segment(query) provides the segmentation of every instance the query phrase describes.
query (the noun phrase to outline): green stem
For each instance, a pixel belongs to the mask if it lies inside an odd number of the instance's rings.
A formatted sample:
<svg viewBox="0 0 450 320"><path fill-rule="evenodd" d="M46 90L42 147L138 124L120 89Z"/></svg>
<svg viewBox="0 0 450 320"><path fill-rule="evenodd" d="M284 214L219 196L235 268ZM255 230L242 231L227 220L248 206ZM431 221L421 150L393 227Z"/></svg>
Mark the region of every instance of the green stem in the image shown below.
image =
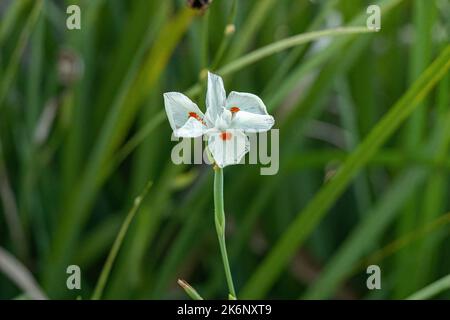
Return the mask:
<svg viewBox="0 0 450 320"><path fill-rule="evenodd" d="M215 168L214 191L215 217L215 224L219 242L225 273L230 294L236 299L236 295L233 282L229 264L225 241L225 219L223 199L223 169L217 167Z"/></svg>

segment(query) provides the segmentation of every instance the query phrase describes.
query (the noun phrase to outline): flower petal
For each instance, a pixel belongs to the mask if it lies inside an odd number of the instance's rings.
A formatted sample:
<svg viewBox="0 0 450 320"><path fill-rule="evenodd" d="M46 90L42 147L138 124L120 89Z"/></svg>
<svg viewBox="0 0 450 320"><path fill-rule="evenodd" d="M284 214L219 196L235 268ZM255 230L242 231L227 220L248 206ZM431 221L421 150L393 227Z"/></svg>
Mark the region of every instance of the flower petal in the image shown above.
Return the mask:
<svg viewBox="0 0 450 320"><path fill-rule="evenodd" d="M240 111L235 113L230 127L234 129L240 129L246 132L264 132L270 130L274 124L274 118L270 115L264 115L252 113L244 111Z"/></svg>
<svg viewBox="0 0 450 320"><path fill-rule="evenodd" d="M243 111L263 115L268 115L267 110L265 105L261 99L257 96L253 94L249 93L244 93L232 91L229 95L226 101L226 109L233 111L231 112Z"/></svg>
<svg viewBox="0 0 450 320"><path fill-rule="evenodd" d="M195 103L191 101L188 97L178 92L169 92L164 94L164 100L166 112L169 122L174 132L184 126L189 119L193 118L197 119L200 124L203 120L204 116L203 114Z"/></svg>
<svg viewBox="0 0 450 320"><path fill-rule="evenodd" d="M207 109L206 114L207 121L208 121L213 125L222 112L224 106L225 108L226 95L222 78L215 74L208 72L208 84L206 98L206 105Z"/></svg>
<svg viewBox="0 0 450 320"><path fill-rule="evenodd" d="M209 135L208 143L208 147L217 165L222 168L228 165L238 164L249 149L249 141L247 136L240 130L228 130L226 131L215 131Z"/></svg>
<svg viewBox="0 0 450 320"><path fill-rule="evenodd" d="M202 122L196 119L197 118L190 117L187 121L184 126L176 130L174 130L174 135L177 137L193 138L201 136L206 132L207 128Z"/></svg>

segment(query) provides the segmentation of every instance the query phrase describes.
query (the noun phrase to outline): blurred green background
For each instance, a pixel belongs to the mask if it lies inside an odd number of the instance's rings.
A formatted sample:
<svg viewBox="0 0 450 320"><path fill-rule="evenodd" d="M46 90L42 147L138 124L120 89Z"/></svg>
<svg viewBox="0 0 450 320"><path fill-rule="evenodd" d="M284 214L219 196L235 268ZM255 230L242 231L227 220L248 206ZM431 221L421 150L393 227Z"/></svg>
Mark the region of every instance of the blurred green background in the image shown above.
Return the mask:
<svg viewBox="0 0 450 320"><path fill-rule="evenodd" d="M224 75L225 89L255 93L264 100L280 131L280 170L276 176L260 176L259 165L239 165L225 168L225 202L228 250L238 298L403 299L450 273L449 202L450 83L449 72L450 1L446 0L314 0L215 0L204 10L190 10L186 1L110 0L0 0L0 299L29 298L29 290L38 285L49 298L89 298L124 219L149 181L153 182L129 228L107 282L102 298L149 299L186 299L186 295L176 284L178 277L187 280L206 299L228 297L214 225L211 167L203 165L177 166L171 162L171 131L164 112L162 93L168 91L186 92L204 111L205 69ZM245 63L246 54L298 34L349 26L366 27L367 8L371 4L381 5L381 32L371 33L338 33L288 48L272 50L268 56ZM76 3L81 9L81 30L66 29L66 7ZM382 290L368 290L366 267L373 264L380 265ZM67 290L68 265L79 265L82 272L82 290ZM449 279L431 296L449 299Z"/></svg>

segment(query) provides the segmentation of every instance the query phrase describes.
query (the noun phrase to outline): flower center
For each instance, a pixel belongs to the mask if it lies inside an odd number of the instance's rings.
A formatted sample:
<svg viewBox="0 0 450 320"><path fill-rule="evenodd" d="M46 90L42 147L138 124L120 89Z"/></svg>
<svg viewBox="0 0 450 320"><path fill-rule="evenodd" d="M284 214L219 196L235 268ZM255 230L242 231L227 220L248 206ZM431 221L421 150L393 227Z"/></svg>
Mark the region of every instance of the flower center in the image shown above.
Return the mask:
<svg viewBox="0 0 450 320"><path fill-rule="evenodd" d="M231 113L236 113L241 110L239 109L241 108L236 107L238 106L234 106L230 108Z"/></svg>
<svg viewBox="0 0 450 320"><path fill-rule="evenodd" d="M229 132L223 131L225 132L221 132L220 134L220 138L224 141L231 140L232 136L233 135Z"/></svg>
<svg viewBox="0 0 450 320"><path fill-rule="evenodd" d="M189 117L191 117L199 121L203 124L206 125L206 124L200 116L195 112L189 112Z"/></svg>

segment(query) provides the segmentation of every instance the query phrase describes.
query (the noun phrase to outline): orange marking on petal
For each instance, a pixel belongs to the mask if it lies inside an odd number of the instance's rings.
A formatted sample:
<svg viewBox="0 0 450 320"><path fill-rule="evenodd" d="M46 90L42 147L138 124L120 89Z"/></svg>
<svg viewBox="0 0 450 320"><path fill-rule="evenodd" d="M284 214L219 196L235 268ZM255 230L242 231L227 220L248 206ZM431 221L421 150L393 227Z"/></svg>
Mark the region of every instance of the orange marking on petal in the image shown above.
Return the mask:
<svg viewBox="0 0 450 320"><path fill-rule="evenodd" d="M221 132L220 134L220 138L224 141L231 140L232 134L229 132Z"/></svg>
<svg viewBox="0 0 450 320"><path fill-rule="evenodd" d="M191 117L199 121L203 124L206 125L206 124L200 116L195 112L189 112L189 117Z"/></svg>
<svg viewBox="0 0 450 320"><path fill-rule="evenodd" d="M239 109L241 108L236 107L238 106L234 106L230 108L230 110L232 113L236 113L241 110Z"/></svg>

